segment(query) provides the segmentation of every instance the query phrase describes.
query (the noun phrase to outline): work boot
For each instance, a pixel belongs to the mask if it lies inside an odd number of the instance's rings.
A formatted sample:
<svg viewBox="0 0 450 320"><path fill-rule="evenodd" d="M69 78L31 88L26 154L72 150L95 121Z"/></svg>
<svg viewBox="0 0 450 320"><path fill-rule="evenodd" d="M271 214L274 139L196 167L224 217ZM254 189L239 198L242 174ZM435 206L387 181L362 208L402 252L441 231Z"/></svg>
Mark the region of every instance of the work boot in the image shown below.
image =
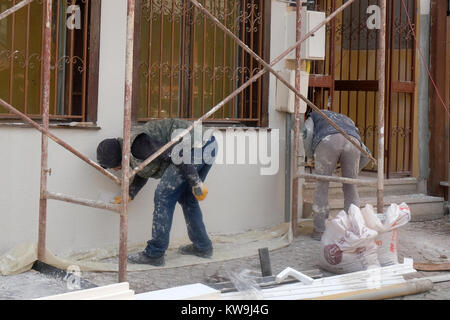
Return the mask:
<svg viewBox="0 0 450 320"><path fill-rule="evenodd" d="M132 254L128 256L128 261L132 263L139 264L147 264L155 266L163 266L165 263L164 255L159 257L150 257L143 252L139 252L139 253Z"/></svg>
<svg viewBox="0 0 450 320"><path fill-rule="evenodd" d="M190 245L187 245L179 247L178 251L180 254L187 255L193 255L204 258L211 258L211 257L213 253L213 248L210 248L206 250L202 251L196 248L193 244L188 244Z"/></svg>
<svg viewBox="0 0 450 320"><path fill-rule="evenodd" d="M321 240L323 233L324 232L313 231L311 235L311 238L318 241L322 241Z"/></svg>

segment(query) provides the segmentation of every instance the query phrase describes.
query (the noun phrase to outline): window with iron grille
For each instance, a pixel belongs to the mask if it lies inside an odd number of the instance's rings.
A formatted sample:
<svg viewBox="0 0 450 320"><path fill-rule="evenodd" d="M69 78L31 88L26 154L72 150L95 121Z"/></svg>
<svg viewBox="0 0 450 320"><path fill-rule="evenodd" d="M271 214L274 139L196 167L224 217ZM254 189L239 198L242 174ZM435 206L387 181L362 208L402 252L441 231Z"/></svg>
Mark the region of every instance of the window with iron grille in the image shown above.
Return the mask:
<svg viewBox="0 0 450 320"><path fill-rule="evenodd" d="M66 121L95 122L97 113L98 54L99 42L100 14L100 1L94 0L53 0L51 68L50 118L54 121ZM44 0L35 0L0 22L0 97L33 119L39 119L42 113L43 57ZM20 2L20 0L0 0L0 8L2 12ZM0 119L13 119L17 117L0 107Z"/></svg>
<svg viewBox="0 0 450 320"><path fill-rule="evenodd" d="M205 15L189 1L175 0L141 0L140 7L138 55L135 72L138 86L135 110L139 121L170 117L179 117L193 120L202 116L261 70L262 66L252 57L243 50ZM271 32L267 32L270 1L248 0L203 0L199 2L223 24L260 56L264 58L268 56L268 38ZM266 125L267 102L267 78L262 77L251 85L211 117L208 121L227 124L234 123L249 126L259 126Z"/></svg>

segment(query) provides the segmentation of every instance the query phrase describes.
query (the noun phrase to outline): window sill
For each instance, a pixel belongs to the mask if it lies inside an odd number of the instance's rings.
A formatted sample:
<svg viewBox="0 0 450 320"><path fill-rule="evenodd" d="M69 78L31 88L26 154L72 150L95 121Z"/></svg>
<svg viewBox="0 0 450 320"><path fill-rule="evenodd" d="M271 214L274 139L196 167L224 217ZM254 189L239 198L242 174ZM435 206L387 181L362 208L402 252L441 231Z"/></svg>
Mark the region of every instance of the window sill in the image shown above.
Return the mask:
<svg viewBox="0 0 450 320"><path fill-rule="evenodd" d="M237 121L229 121L225 120L225 121L218 120L214 121L215 120L205 121L203 123L203 127L221 131L233 130L237 130L237 129L246 131L251 130L258 131L262 131L262 130L271 132L272 128L266 127L259 127L247 126ZM137 126L138 126L142 125L148 121L157 120L159 119L149 119L151 120L142 121L144 120L139 120ZM185 119L192 122L196 119Z"/></svg>
<svg viewBox="0 0 450 320"><path fill-rule="evenodd" d="M206 125L205 127L210 128L215 130L224 131L234 130L251 131L249 130L258 131L269 131L269 133L272 129L273 128L265 127L257 127L237 126L213 126L215 125L210 126Z"/></svg>
<svg viewBox="0 0 450 320"><path fill-rule="evenodd" d="M100 127L94 123L90 122L69 122L71 123L63 122L52 122L49 124L49 128L54 129L78 129L95 130L99 130L102 128ZM0 122L0 128L34 128L34 127L26 123L20 122L14 122L8 121L10 122ZM42 123L38 122L36 122L40 124Z"/></svg>

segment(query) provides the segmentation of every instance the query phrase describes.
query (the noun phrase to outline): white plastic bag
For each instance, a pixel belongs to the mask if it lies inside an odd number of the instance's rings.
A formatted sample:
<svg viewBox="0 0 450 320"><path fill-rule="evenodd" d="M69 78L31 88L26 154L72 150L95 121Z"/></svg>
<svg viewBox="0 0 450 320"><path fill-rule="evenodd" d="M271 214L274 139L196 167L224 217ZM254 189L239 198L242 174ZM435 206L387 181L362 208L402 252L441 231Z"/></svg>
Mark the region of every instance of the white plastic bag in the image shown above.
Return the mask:
<svg viewBox="0 0 450 320"><path fill-rule="evenodd" d="M342 211L334 218L329 218L326 222L326 228L321 240L320 267L328 271L338 274L354 272L366 270L370 267L380 267L377 255L377 246L375 242L375 238L378 234L376 231L366 227L364 219L359 208L351 204L348 214Z"/></svg>
<svg viewBox="0 0 450 320"><path fill-rule="evenodd" d="M401 203L400 205L394 204L390 204L385 214L375 214L374 208L368 204L361 210L366 226L377 231L378 235L375 240L378 247L378 258L382 267L397 264L398 264L398 228L408 223L411 219L411 214L410 209L406 203Z"/></svg>

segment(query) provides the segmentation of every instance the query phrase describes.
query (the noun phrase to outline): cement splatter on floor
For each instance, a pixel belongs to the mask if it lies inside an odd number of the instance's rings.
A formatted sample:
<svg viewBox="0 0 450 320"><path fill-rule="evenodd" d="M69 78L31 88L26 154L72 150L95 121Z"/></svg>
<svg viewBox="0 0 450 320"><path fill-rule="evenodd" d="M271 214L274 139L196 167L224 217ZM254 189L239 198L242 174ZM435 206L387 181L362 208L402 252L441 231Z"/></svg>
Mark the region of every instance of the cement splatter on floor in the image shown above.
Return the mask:
<svg viewBox="0 0 450 320"><path fill-rule="evenodd" d="M0 276L0 300L29 300L62 293L69 292L69 290L66 283L60 280L52 278L34 270L29 271L21 274L8 276Z"/></svg>

